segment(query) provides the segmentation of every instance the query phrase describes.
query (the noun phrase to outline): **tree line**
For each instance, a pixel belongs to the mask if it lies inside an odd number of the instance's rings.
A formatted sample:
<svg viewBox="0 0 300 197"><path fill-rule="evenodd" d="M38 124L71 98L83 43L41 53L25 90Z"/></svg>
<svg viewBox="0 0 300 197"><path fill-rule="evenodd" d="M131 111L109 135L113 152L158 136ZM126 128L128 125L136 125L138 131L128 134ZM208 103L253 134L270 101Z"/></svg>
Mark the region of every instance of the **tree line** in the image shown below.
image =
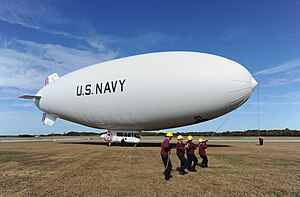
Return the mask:
<svg viewBox="0 0 300 197"><path fill-rule="evenodd" d="M253 130L239 131L235 131L215 132L211 131L195 132L187 132L189 131L181 132L176 132L177 135L181 134L182 135L202 136L210 137L211 136L275 136L300 136L300 130L291 130L287 128L286 129L268 130ZM162 136L166 133L159 132L159 133L148 132L144 132L143 131L142 136Z"/></svg>
<svg viewBox="0 0 300 197"><path fill-rule="evenodd" d="M176 132L176 135L185 135L200 136L204 136L208 137L213 136L270 136L268 137L275 136L300 136L300 130L291 130L287 128L285 129L263 130L257 130L235 131L216 132L212 131L204 131L194 132L196 131L190 132L188 131ZM94 136L99 135L104 132L85 132L69 131L71 132L66 132L62 134L53 133L49 134L45 134L37 135L43 137L44 136ZM149 132L145 131L141 133L141 136L163 136L166 134L163 132ZM35 137L36 135L24 134L20 134L22 135L18 135L18 137ZM17 137L15 136L0 136L3 137Z"/></svg>

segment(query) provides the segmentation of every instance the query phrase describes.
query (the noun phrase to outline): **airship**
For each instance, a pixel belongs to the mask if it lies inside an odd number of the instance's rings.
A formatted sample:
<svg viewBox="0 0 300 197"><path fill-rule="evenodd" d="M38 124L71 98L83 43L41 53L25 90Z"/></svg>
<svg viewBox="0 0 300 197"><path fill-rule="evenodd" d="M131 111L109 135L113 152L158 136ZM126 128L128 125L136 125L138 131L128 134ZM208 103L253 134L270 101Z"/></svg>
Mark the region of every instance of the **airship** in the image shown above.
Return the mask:
<svg viewBox="0 0 300 197"><path fill-rule="evenodd" d="M226 58L211 54L197 52L177 51L151 53L127 57L104 62L85 67L60 77L55 73L45 78L45 86L34 95L24 95L19 98L35 99L35 105L43 112L43 124L53 125L56 119L59 118L90 127L108 130L102 137L108 142L125 142L140 143L140 132L166 129L195 124L214 119L237 109L249 99L258 83L246 68L236 62Z"/></svg>

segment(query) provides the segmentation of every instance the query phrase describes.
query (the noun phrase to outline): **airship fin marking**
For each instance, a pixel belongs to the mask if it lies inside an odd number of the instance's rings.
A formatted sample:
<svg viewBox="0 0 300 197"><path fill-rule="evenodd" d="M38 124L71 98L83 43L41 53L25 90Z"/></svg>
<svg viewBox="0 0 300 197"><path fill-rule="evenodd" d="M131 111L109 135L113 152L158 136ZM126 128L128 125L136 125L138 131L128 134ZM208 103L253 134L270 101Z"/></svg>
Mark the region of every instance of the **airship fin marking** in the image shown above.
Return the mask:
<svg viewBox="0 0 300 197"><path fill-rule="evenodd" d="M50 83L51 83L59 78L58 74L56 73L54 73L46 77L45 78L45 85L49 84Z"/></svg>
<svg viewBox="0 0 300 197"><path fill-rule="evenodd" d="M208 120L206 119L204 119L199 115L194 117L195 123L198 123L203 122Z"/></svg>
<svg viewBox="0 0 300 197"><path fill-rule="evenodd" d="M52 126L55 122L57 118L57 117L51 114L47 113L44 112L42 118L43 125L47 125Z"/></svg>

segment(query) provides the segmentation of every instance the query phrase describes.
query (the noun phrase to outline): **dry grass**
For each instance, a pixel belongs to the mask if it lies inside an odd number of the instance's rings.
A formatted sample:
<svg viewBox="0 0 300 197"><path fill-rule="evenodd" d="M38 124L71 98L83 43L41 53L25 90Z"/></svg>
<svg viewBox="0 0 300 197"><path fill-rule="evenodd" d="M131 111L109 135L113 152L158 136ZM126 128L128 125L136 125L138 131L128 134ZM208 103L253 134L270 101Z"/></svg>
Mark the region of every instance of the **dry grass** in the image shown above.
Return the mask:
<svg viewBox="0 0 300 197"><path fill-rule="evenodd" d="M92 144L66 144L54 142L41 142L39 143L0 143L0 196L177 196L181 195L186 196L300 196L300 143L268 143L263 146L258 146L252 143L223 143L231 147L212 147L208 148L209 163L210 167L205 169L198 168L198 173L189 173L181 178L175 170L179 165L174 149L171 156L173 167L173 177L171 181L165 181L163 175L163 165L159 153L160 147L124 147L116 146L110 147Z"/></svg>

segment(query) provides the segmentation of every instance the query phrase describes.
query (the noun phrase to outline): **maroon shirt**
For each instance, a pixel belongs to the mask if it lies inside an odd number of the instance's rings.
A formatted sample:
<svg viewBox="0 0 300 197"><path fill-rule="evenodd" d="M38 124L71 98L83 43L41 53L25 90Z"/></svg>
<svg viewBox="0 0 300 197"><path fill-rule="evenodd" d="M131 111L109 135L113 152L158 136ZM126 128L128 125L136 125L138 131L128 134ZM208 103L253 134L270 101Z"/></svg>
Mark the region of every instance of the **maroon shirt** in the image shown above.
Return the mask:
<svg viewBox="0 0 300 197"><path fill-rule="evenodd" d="M185 145L182 141L178 141L176 147L177 152L176 150L176 152L178 157L181 157L185 155Z"/></svg>
<svg viewBox="0 0 300 197"><path fill-rule="evenodd" d="M194 154L194 150L198 149L197 148L197 147L192 141L188 141L187 144L188 144L187 153L188 154Z"/></svg>
<svg viewBox="0 0 300 197"><path fill-rule="evenodd" d="M169 151L165 151L165 148L168 147L170 148L170 143L168 139L169 138L165 138L165 139L162 143L161 147L161 151L160 154L164 156L167 156L169 154L170 150Z"/></svg>
<svg viewBox="0 0 300 197"><path fill-rule="evenodd" d="M205 143L200 143L199 146L199 155L206 155L206 153L205 149L207 148L207 144Z"/></svg>

